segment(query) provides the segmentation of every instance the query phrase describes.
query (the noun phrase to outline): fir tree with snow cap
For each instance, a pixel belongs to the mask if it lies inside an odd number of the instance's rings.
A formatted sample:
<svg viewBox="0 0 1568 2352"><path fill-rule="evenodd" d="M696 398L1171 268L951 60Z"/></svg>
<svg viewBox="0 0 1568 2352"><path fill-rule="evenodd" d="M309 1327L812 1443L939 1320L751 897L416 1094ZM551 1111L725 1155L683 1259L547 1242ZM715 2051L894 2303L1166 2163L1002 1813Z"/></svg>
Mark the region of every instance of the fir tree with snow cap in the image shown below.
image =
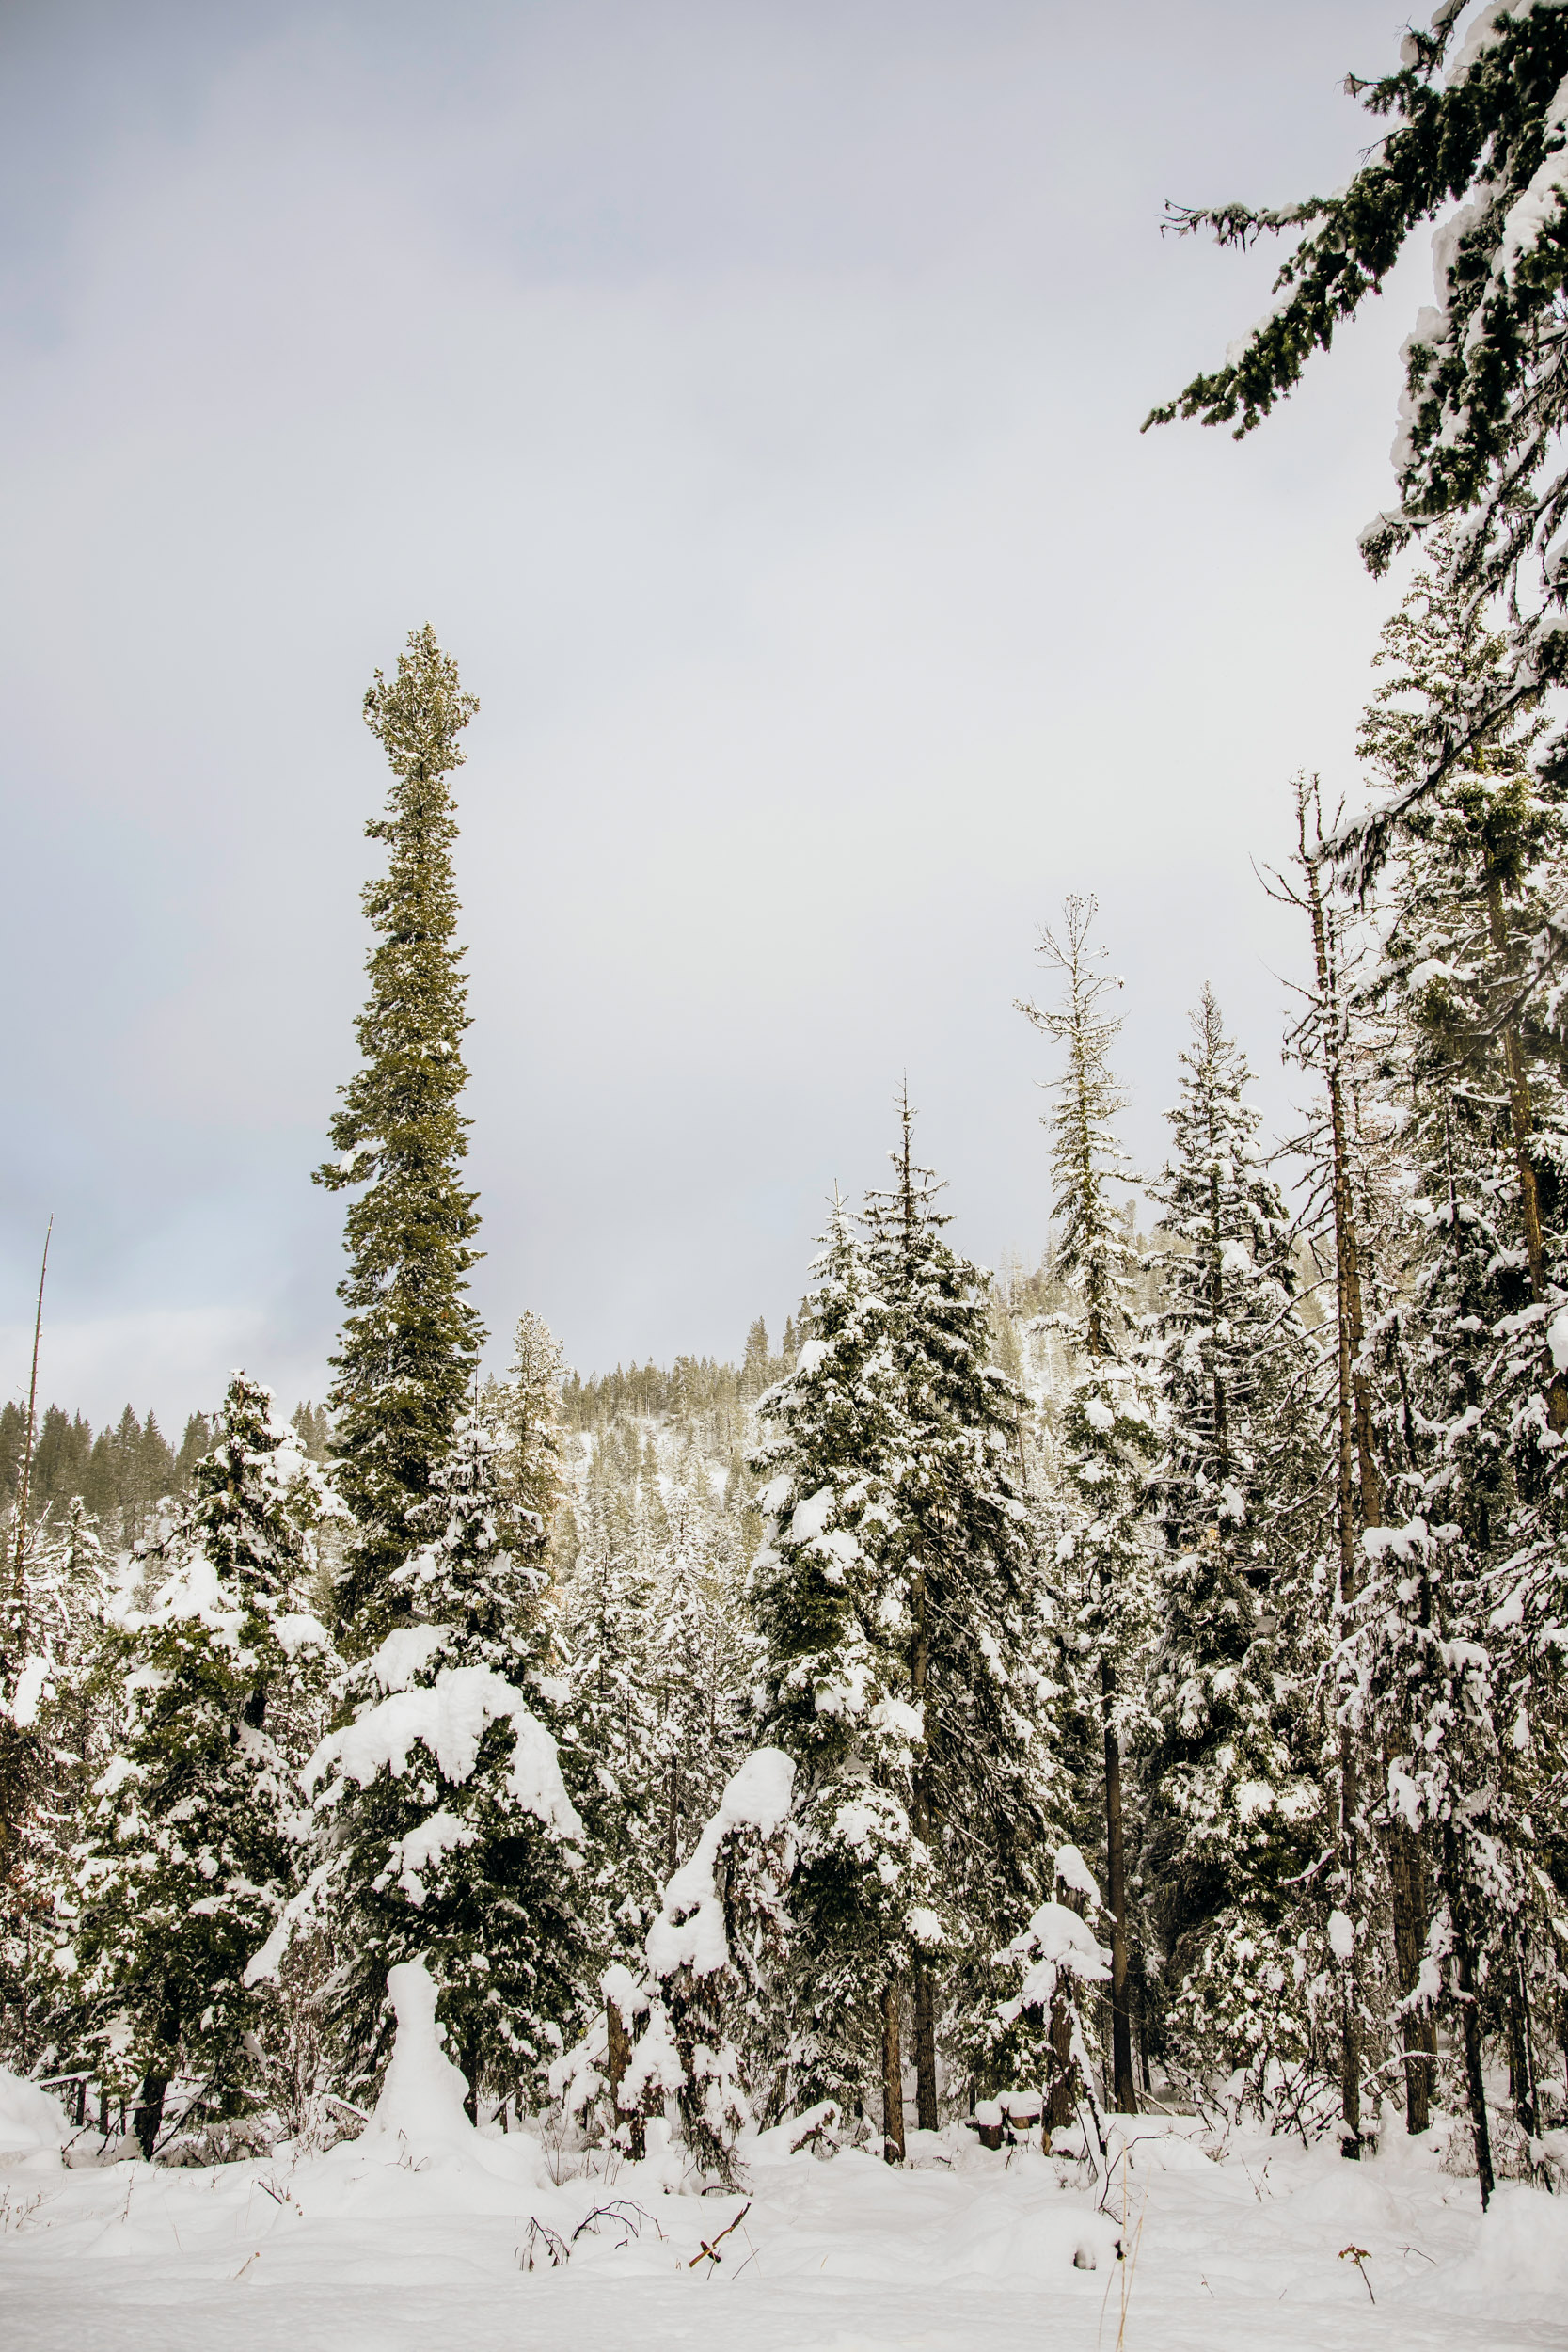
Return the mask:
<svg viewBox="0 0 1568 2352"><path fill-rule="evenodd" d="M135 2127L149 2157L163 2132L165 2094L176 2074L196 2078L207 2113L230 2114L245 2106L255 2067L245 2045L258 2013L245 1970L283 1913L301 1867L300 1792L286 1744L289 1731L309 1717L331 1660L327 1634L307 1607L317 1566L314 1533L326 1506L320 1480L263 1388L236 1373L217 1419L214 1450L195 1468L191 1499L146 1556L146 1605L121 1604L108 1621L104 1667L124 1690L124 1713L114 1756L95 1786L96 1804L74 1856L76 1886L64 1911L57 1966L70 1977L85 2038L104 2052L105 2079L140 2082Z"/></svg>
<svg viewBox="0 0 1568 2352"><path fill-rule="evenodd" d="M583 1830L562 1776L554 1726L563 1689L554 1676L535 1516L513 1511L501 1488L496 1435L474 1417L464 1422L416 1522L426 1540L395 1574L410 1617L342 1679L347 1719L321 1743L306 1768L326 1855L252 1970L257 1979L274 1973L292 1933L317 1918L328 1921L339 1953L331 1998L351 2082L362 2086L377 2073L391 2023L386 1991L388 1969L421 1957L432 1971L474 2110L483 2089L503 2097L535 2083L560 2042L584 1957L575 1888Z"/></svg>
<svg viewBox="0 0 1568 2352"><path fill-rule="evenodd" d="M912 1159L912 1110L904 1095L893 1186L868 1194L863 1216L867 1277L885 1311L896 1419L887 1470L891 1517L884 1554L900 1607L907 1699L921 1723L911 1801L913 1834L931 1860L931 1912L913 1924L911 1960L918 2122L922 2130L938 2130L938 2011L945 2004L954 2055L972 2056L991 2007L990 1957L999 1926L1027 1915L1049 1890L1048 1796L1053 1773L1040 1737L1046 1687L1037 1661L1043 1645L1030 1518L1015 1470L1022 1395L991 1361L990 1277L950 1248L937 1175Z"/></svg>
<svg viewBox="0 0 1568 2352"><path fill-rule="evenodd" d="M751 1593L764 1644L761 1727L797 1764L794 1938L776 1996L790 2104L808 2106L827 2097L856 2106L868 2079L882 2081L884 2141L891 2161L904 2151L899 2010L916 1930L933 1907L930 1850L913 1830L913 1776L922 1720L909 1698L907 1604L890 1544L897 1515L891 1478L901 1421L885 1300L876 1292L842 1204L837 1200L809 1300L796 1370L761 1400L763 1437L751 1466L763 1479L764 1541L752 1569Z"/></svg>
<svg viewBox="0 0 1568 2352"><path fill-rule="evenodd" d="M1315 2042L1312 1993L1319 1974L1303 1917L1303 1890L1328 1838L1314 1681L1325 1660L1323 1611L1311 1579L1322 1543L1321 1482L1327 1470L1316 1425L1319 1359L1294 1311L1291 1217L1257 1150L1258 1115L1244 1100L1249 1073L1208 989L1194 1014L1179 1104L1168 1115L1176 1149L1151 1191L1161 1209L1162 1303L1152 1322L1152 1370L1163 1406L1163 1447L1152 1476L1170 1555L1161 1569L1161 1628L1149 1672L1146 1772L1150 1817L1145 1855L1176 1994L1172 2012L1176 2057L1200 2074L1305 2058Z"/></svg>

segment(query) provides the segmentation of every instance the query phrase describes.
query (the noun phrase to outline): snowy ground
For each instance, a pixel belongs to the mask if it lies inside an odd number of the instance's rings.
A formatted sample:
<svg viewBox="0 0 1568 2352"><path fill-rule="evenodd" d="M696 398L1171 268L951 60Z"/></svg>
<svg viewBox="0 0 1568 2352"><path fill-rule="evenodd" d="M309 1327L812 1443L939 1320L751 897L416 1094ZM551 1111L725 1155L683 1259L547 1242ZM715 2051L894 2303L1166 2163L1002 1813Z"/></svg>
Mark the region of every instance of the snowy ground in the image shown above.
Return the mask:
<svg viewBox="0 0 1568 2352"><path fill-rule="evenodd" d="M591 2352L740 2343L746 2352L865 2352L886 2344L931 2352L1125 2346L1135 2352L1255 2352L1264 2346L1513 2348L1563 2344L1568 2305L1568 2199L1504 2185L1483 2223L1474 2183L1449 2177L1393 2132L1377 2159L1360 2166L1279 2140L1233 2140L1220 2162L1201 2153L1193 2125L1145 2119L1102 2215L1085 2175L1029 2150L988 2153L962 2133L921 2141L915 2168L897 2173L859 2151L822 2161L770 2134L746 2147L751 2209L710 2265L700 2253L747 2200L672 2194L663 2184L673 2158L552 2185L561 2163L529 2135L435 2141L422 2153L388 2132L311 2158L179 2170L130 2162L67 2171L52 2162L0 2169L0 2339L11 2352L465 2352L537 2344ZM519 2267L534 2218L570 2245L570 2260L552 2268L535 2230L536 2268ZM1340 2249L1364 2249L1364 2274Z"/></svg>

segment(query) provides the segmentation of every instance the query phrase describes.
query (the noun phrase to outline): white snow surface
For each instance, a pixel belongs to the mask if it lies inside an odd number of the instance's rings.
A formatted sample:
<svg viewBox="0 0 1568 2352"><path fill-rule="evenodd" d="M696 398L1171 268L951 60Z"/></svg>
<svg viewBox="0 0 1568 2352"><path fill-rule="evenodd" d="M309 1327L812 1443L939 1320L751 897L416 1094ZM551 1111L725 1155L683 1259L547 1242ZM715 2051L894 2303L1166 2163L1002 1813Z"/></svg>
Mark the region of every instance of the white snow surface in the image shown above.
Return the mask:
<svg viewBox="0 0 1568 2352"><path fill-rule="evenodd" d="M1568 2277L1568 2201L1504 2183L1482 2221L1475 2182L1449 2177L1386 2112L1377 2158L1351 2166L1334 2147L1232 2136L1222 2150L1188 2117L1115 2122L1110 2186L1032 2145L989 2153L959 2128L909 2135L912 2167L892 2171L867 2153L846 2148L830 2161L788 2149L795 2124L742 2138L743 2193L705 2199L681 2193L682 2157L656 2122L643 2164L564 2157L532 2133L471 2132L428 2029L414 2077L388 2085L372 2130L320 2157L279 2145L271 2159L190 2170L123 2162L8 2183L27 2193L0 2232L0 2340L25 2352L480 2352L566 2344L576 2352L703 2352L740 2341L749 2352L1539 2352L1560 2344ZM701 2251L750 2205L712 2265ZM552 2268L540 2233L547 2227L568 2255ZM534 2222L535 2268L521 2267Z"/></svg>

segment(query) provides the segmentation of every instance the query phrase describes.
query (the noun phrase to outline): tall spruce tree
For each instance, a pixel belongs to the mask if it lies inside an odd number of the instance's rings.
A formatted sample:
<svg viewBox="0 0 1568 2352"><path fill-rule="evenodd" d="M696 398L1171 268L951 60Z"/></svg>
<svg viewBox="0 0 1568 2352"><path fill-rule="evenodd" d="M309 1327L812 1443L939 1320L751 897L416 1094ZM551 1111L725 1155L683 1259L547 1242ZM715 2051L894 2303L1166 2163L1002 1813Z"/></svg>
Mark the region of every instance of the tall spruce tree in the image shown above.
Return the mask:
<svg viewBox="0 0 1568 2352"><path fill-rule="evenodd" d="M1320 1361L1295 1312L1291 1216L1258 1152L1259 1115L1244 1100L1250 1074L1208 988L1193 1019L1179 1103L1169 1114L1174 1153L1149 1191L1161 1209L1163 1293L1152 1333L1164 1434L1153 1478L1169 1554L1161 1575L1161 1625L1149 1678L1149 1827L1145 1854L1176 1993L1171 2017L1180 2056L1197 2073L1213 2064L1254 2070L1259 2090L1273 2060L1306 2060L1315 2044L1315 1996L1322 1972L1305 1894L1324 1841L1321 1724L1312 1687L1327 1655L1314 1575L1321 1555L1323 1458L1315 1394Z"/></svg>
<svg viewBox="0 0 1568 2352"><path fill-rule="evenodd" d="M357 1527L342 1569L339 1601L346 1644L362 1653L407 1612L392 1578L418 1543L416 1515L431 1495L434 1470L446 1460L472 1385L483 1331L466 1293L478 1223L474 1195L460 1184L467 1123L458 1107L467 1076L461 1042L468 1024L451 857L457 832L449 777L464 759L458 738L478 708L429 626L411 633L390 685L379 671L364 700L365 722L384 747L393 774L386 816L367 822L367 836L388 847L387 872L364 885L363 907L378 940L367 961L372 993L356 1025L362 1061L328 1130L336 1157L315 1172L326 1189L354 1191L344 1232L351 1269L339 1290L347 1311L330 1395L339 1487Z"/></svg>
<svg viewBox="0 0 1568 2352"><path fill-rule="evenodd" d="M1131 1914L1123 1781L1124 1749L1146 1726L1142 1694L1146 1647L1153 1623L1152 1545L1146 1485L1155 1445L1154 1399L1129 1341L1130 1247L1109 1187L1132 1181L1113 1123L1123 1104L1109 1057L1121 1023L1108 1009L1118 981L1100 968L1105 953L1091 943L1098 901L1071 895L1065 900L1060 936L1043 929L1038 953L1062 985L1062 1002L1053 1009L1021 1002L1017 1008L1065 1054L1050 1114L1058 1270L1073 1301L1066 1319L1078 1366L1063 1423L1063 1458L1072 1507L1054 1560L1057 1619L1072 1631L1062 1655L1077 1685L1077 1712L1098 1712L1102 1743L1106 1899L1111 1922L1112 2105L1135 2112L1131 2012Z"/></svg>
<svg viewBox="0 0 1568 2352"><path fill-rule="evenodd" d="M884 1301L875 1290L844 1207L836 1199L826 1247L803 1311L804 1338L794 1371L761 1400L762 1437L752 1466L763 1478L764 1538L752 1569L751 1597L764 1643L760 1731L796 1761L797 1863L790 1907L795 1930L778 1988L779 2046L790 2103L806 2106L828 2096L858 2108L869 2082L880 2088L884 2155L893 2163L904 2156L901 2010L912 1952L934 1911L930 1848L915 1832L913 1786L921 1721L908 1698L907 1613L890 1534L895 1517L891 1483L900 1427L895 1362Z"/></svg>
<svg viewBox="0 0 1568 2352"><path fill-rule="evenodd" d="M1558 1030L1531 946L1568 877L1568 832L1560 782L1533 773L1528 755L1538 725L1517 719L1486 728L1475 715L1494 703L1507 651L1468 602L1422 575L1385 633L1386 680L1368 715L1361 748L1379 770L1387 861L1380 884L1376 959L1363 990L1392 1025L1385 1069L1412 1176L1405 1446L1391 1485L1403 1522L1368 1534L1372 1569L1358 1609L1363 1674L1385 1769L1375 1812L1422 1846L1437 1897L1426 1962L1403 2006L1438 2004L1459 2027L1483 2200L1493 2170L1482 2042L1489 2023L1507 2033L1521 2123L1533 2132L1538 2115L1528 1989L1531 1941L1547 1942L1538 1839L1550 1851L1560 1765L1560 1707L1548 1653L1562 1617L1563 1439L1568 1418L1559 1320L1568 1295L1561 1171L1568 1159L1568 1106ZM1433 746L1464 724L1471 748L1427 795L1411 798L1410 778L1431 772Z"/></svg>
<svg viewBox="0 0 1568 2352"><path fill-rule="evenodd" d="M1049 1768L1041 1748L1040 1637L1031 1532L1015 1469L1020 1394L991 1361L990 1278L947 1244L936 1175L912 1160L912 1113L905 1096L894 1185L868 1195L864 1210L866 1273L886 1314L898 1424L891 1465L889 1553L897 1574L908 1697L922 1724L911 1792L913 1834L932 1858L937 1928L915 1935L911 1953L918 2122L923 2131L939 2129L937 2043L939 1993L945 1995L957 2045L974 2052L994 2003L991 1965L999 1931L1022 1925L1052 1887L1044 1794Z"/></svg>

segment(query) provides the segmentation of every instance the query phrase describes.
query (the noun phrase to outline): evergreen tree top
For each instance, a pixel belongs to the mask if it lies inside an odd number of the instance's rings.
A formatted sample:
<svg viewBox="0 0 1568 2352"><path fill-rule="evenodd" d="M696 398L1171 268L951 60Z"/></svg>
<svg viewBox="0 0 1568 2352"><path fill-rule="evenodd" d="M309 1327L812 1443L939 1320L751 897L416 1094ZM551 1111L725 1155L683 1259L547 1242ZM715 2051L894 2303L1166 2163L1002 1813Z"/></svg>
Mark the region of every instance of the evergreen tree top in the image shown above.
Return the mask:
<svg viewBox="0 0 1568 2352"><path fill-rule="evenodd" d="M1449 550L1455 577L1473 596L1510 593L1512 648L1505 699L1527 696L1568 674L1567 576L1554 550L1564 501L1556 449L1568 416L1568 393L1558 362L1561 300L1568 278L1568 127L1560 95L1568 77L1568 15L1560 6L1444 0L1429 30L1406 32L1398 71L1345 86L1386 129L1339 192L1270 209L1237 203L1167 209L1167 224L1182 234L1211 231L1221 246L1246 248L1264 233L1304 232L1277 274L1271 310L1212 373L1202 373L1146 420L1146 427L1180 416L1249 433L1299 381L1307 363L1383 284L1417 228L1457 204L1433 239L1435 302L1421 309L1404 345L1405 380L1393 458L1400 503L1367 526L1360 544L1370 569L1381 573L1397 550L1445 516L1469 517ZM1465 750L1464 713L1440 742L1439 764Z"/></svg>
<svg viewBox="0 0 1568 2352"><path fill-rule="evenodd" d="M1037 953L1061 982L1062 999L1054 1009L1017 999L1015 1008L1064 1052L1064 1068L1047 1088L1056 1100L1044 1120L1052 1136L1053 1215L1058 1226L1057 1272L1078 1291L1083 1302L1085 1344L1096 1357L1112 1353L1120 1321L1131 1255L1121 1219L1110 1198L1108 1186L1133 1181L1113 1122L1126 1103L1113 1074L1110 1057L1122 1022L1107 1009L1122 981L1102 969L1106 951L1090 944L1099 901L1070 894L1064 900L1060 932L1042 927Z"/></svg>

